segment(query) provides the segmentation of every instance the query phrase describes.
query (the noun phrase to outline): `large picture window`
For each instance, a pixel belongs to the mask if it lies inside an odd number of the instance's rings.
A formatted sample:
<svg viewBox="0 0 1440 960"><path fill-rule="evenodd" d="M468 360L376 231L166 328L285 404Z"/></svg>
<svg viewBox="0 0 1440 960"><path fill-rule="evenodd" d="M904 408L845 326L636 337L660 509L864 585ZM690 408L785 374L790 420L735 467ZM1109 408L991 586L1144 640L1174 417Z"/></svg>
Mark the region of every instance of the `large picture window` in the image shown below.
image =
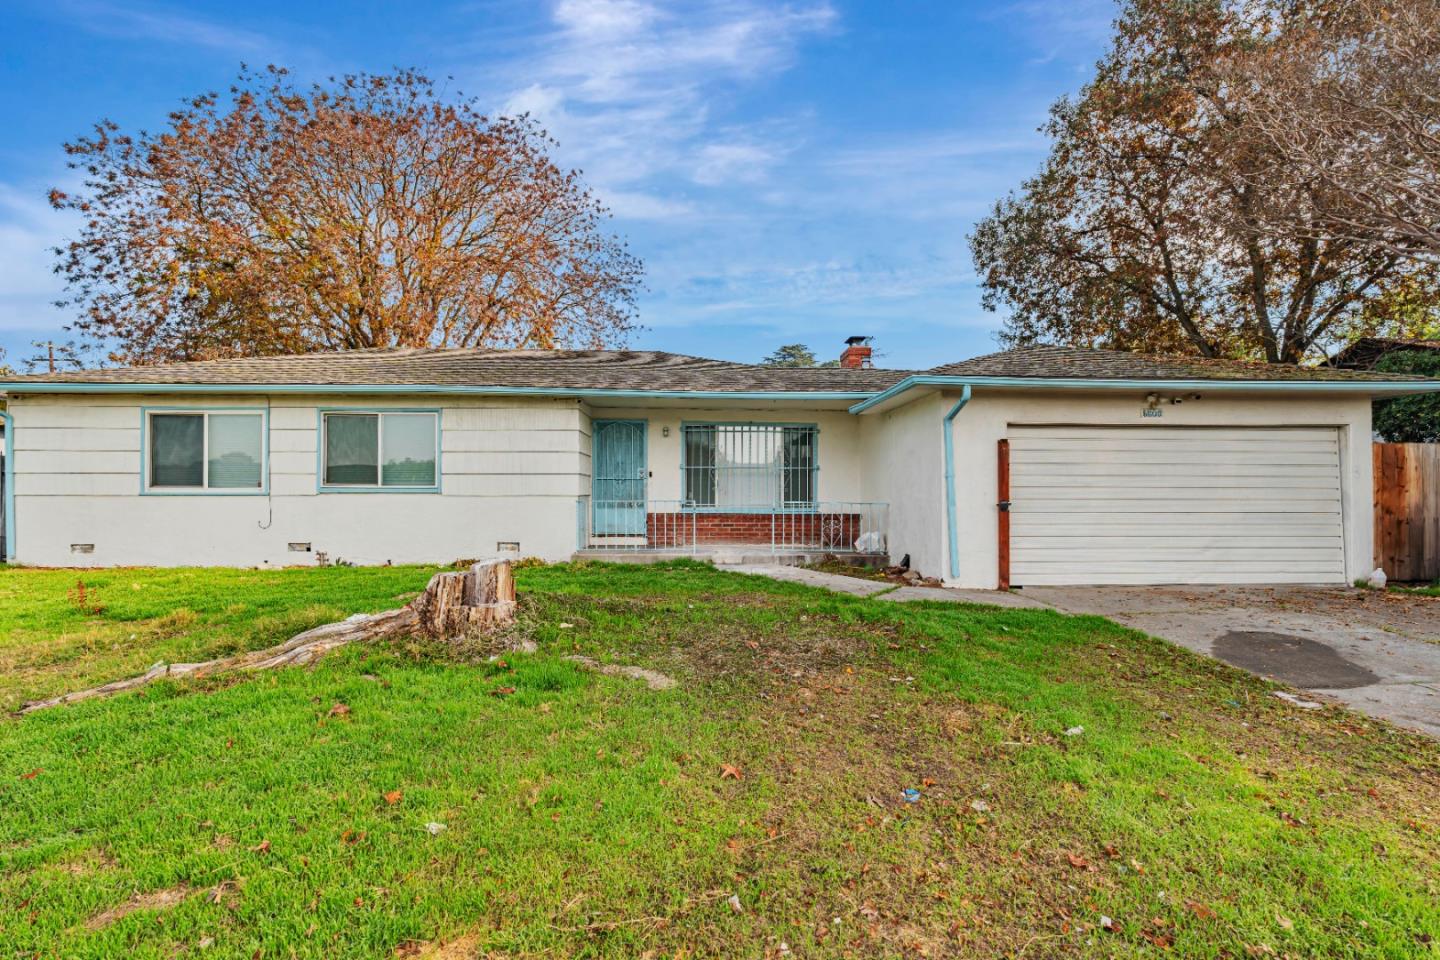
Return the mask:
<svg viewBox="0 0 1440 960"><path fill-rule="evenodd" d="M438 414L434 412L397 411L391 412L333 411L322 414L322 486L327 488L435 490L438 486Z"/></svg>
<svg viewBox="0 0 1440 960"><path fill-rule="evenodd" d="M264 416L263 412L215 411L149 411L147 418L146 487L155 492L257 493L265 488Z"/></svg>
<svg viewBox="0 0 1440 960"><path fill-rule="evenodd" d="M817 447L818 431L814 425L718 424L688 424L683 427L682 480L683 496L689 506L744 511L814 508L816 498L818 467Z"/></svg>

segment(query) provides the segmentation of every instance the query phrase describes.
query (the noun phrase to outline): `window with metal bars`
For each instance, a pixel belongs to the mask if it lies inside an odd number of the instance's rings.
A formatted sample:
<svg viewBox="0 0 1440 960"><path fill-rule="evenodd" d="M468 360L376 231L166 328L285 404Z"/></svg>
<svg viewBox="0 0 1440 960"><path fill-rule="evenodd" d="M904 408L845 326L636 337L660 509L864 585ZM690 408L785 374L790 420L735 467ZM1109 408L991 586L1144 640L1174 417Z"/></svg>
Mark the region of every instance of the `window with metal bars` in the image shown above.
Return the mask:
<svg viewBox="0 0 1440 960"><path fill-rule="evenodd" d="M814 509L818 484L818 428L813 425L702 423L682 426L682 490L687 506L746 512Z"/></svg>

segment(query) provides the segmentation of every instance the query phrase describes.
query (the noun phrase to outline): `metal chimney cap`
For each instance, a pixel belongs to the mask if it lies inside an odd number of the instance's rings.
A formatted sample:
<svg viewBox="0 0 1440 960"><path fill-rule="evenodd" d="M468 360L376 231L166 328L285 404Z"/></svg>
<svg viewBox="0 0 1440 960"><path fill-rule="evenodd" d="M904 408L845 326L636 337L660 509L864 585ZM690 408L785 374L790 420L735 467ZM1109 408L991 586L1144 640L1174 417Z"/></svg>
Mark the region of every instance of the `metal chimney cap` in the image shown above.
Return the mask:
<svg viewBox="0 0 1440 960"><path fill-rule="evenodd" d="M871 336L850 336L845 341L847 345L854 346L867 343L874 338Z"/></svg>

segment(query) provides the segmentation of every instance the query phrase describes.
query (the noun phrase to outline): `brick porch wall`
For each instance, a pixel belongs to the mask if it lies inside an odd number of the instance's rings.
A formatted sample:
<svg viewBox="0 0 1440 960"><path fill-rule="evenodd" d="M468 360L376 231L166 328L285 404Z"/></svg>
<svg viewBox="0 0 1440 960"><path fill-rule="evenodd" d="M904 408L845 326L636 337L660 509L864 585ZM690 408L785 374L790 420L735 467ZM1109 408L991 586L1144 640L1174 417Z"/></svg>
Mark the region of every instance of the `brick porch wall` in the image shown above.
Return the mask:
<svg viewBox="0 0 1440 960"><path fill-rule="evenodd" d="M647 545L659 548L718 543L769 544L773 542L839 549L851 549L863 530L861 514L855 513L800 513L775 515L746 513L668 513L647 513Z"/></svg>

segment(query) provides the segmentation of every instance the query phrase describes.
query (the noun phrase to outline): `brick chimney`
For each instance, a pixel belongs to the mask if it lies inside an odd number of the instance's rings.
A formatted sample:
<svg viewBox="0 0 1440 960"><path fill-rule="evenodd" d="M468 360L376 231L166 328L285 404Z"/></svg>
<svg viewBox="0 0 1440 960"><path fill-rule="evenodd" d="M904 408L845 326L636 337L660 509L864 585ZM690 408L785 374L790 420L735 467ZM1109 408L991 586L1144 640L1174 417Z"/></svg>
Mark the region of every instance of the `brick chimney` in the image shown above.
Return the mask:
<svg viewBox="0 0 1440 960"><path fill-rule="evenodd" d="M854 369L871 367L872 348L868 345L873 338L866 336L852 336L846 339L846 347L840 358L841 367Z"/></svg>

